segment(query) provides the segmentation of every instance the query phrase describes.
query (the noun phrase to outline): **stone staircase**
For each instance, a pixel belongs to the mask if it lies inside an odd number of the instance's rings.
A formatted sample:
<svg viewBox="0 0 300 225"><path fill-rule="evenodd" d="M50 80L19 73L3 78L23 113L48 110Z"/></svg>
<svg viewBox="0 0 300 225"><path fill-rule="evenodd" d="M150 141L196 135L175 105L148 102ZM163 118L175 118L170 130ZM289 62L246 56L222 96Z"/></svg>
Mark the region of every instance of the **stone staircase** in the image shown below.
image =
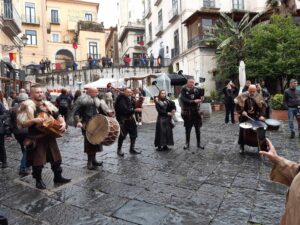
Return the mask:
<svg viewBox="0 0 300 225"><path fill-rule="evenodd" d="M33 75L34 74L28 74L25 79L34 83L39 83L50 89L58 89L65 88L73 90L76 89L81 89L84 85L97 80L101 78L111 78L118 79L132 77L146 76L152 74L164 73L168 73L168 67L159 67L161 68L155 67L152 68L148 67L117 67L113 68L106 68L88 69L72 71L73 70L61 71L53 71L49 73Z"/></svg>

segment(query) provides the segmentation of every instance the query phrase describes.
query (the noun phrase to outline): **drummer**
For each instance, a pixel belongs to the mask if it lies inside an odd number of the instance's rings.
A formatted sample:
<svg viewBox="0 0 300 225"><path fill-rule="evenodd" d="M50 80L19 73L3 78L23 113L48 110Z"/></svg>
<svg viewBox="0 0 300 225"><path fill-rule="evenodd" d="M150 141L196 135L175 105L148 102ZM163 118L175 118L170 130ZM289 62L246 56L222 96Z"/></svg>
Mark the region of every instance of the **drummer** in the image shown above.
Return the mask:
<svg viewBox="0 0 300 225"><path fill-rule="evenodd" d="M247 91L241 94L237 97L235 99L236 107L237 111L240 115L240 123L244 122L250 119L255 120L259 120L264 121L265 119L263 116L265 113L266 104L264 98L258 93L255 85L250 85ZM243 139L242 130L240 127L239 138L238 142L240 146L240 154L244 154L244 147L245 143Z"/></svg>
<svg viewBox="0 0 300 225"><path fill-rule="evenodd" d="M84 151L88 157L87 168L90 170L94 170L97 166L101 166L104 162L98 162L96 159L96 153L103 150L102 145L94 145L89 142L86 136L85 128L89 120L94 116L98 114L109 115L107 116L112 116L112 112L107 105L104 100L100 100L98 97L98 92L97 88L89 88L85 94L80 96L76 101L75 106L74 104L75 110L74 117L75 123L77 128L82 128L82 133L84 137Z"/></svg>

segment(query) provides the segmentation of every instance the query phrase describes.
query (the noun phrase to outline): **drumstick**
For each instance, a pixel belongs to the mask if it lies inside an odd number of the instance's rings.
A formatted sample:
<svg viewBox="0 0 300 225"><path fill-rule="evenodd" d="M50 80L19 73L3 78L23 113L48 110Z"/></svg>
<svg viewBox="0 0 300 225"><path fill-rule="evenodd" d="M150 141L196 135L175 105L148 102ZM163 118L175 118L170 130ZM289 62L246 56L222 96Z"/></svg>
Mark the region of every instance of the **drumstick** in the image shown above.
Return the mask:
<svg viewBox="0 0 300 225"><path fill-rule="evenodd" d="M255 121L255 120L247 115L246 116L247 118L253 121Z"/></svg>

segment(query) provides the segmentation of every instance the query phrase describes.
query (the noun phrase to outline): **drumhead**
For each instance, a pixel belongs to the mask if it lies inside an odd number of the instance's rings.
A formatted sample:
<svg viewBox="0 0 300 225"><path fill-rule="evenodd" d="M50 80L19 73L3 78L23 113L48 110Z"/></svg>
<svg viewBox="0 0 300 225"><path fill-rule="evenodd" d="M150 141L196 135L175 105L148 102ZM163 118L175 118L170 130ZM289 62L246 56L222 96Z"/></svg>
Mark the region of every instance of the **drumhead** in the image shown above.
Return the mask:
<svg viewBox="0 0 300 225"><path fill-rule="evenodd" d="M282 123L278 120L274 119L268 119L265 121L267 125L272 126L280 126L281 124Z"/></svg>
<svg viewBox="0 0 300 225"><path fill-rule="evenodd" d="M96 115L92 118L91 118L87 124L86 129L86 135L89 142L94 145L99 144L106 138L109 132L109 123L107 118L103 115L99 115Z"/></svg>
<svg viewBox="0 0 300 225"><path fill-rule="evenodd" d="M239 126L244 129L248 129L252 128L252 124L247 122L242 122L244 123L240 123Z"/></svg>

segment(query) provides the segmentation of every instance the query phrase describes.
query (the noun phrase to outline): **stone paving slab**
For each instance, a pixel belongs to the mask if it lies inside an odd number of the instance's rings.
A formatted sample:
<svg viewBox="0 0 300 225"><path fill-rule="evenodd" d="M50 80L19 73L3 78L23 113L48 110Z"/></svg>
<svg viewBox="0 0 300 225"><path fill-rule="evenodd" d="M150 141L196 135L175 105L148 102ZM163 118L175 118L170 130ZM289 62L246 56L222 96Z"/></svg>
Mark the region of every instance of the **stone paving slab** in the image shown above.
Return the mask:
<svg viewBox="0 0 300 225"><path fill-rule="evenodd" d="M19 179L18 174L18 167L21 154L19 147L14 140L6 143L9 167L0 171L0 211L9 218L9 224L34 225L96 224L129 225L143 224L168 225L226 225L247 224L270 225L279 224L280 218L284 210L286 187L280 184L273 183L268 179L272 164L266 160L259 157L256 148L246 146L247 155L243 156L239 155L237 141L238 125L224 125L224 112L213 114L211 118L206 120L201 130L201 139L206 148L202 150L197 150L194 129L191 134L191 150L183 150L184 140L184 129L181 122L174 129L175 146L169 152L157 152L153 145L155 124L144 124L138 127L139 131L136 147L142 150L142 155L134 156L128 153L129 145L129 139L125 139L124 146L125 158L119 158L116 153L116 143L109 147L105 146L103 152L97 154L97 159L104 162L103 166L94 171L87 171L86 166L86 156L83 151L83 138L79 129L70 128L63 138L57 140L62 153L64 175L73 179L71 183L58 186L53 185L53 175L48 164L43 171L43 176L48 188L44 191L36 190L34 181L31 176ZM278 132L268 132L267 136L271 138L280 155L298 162L300 155L300 138L289 139L288 124L284 123Z"/></svg>

